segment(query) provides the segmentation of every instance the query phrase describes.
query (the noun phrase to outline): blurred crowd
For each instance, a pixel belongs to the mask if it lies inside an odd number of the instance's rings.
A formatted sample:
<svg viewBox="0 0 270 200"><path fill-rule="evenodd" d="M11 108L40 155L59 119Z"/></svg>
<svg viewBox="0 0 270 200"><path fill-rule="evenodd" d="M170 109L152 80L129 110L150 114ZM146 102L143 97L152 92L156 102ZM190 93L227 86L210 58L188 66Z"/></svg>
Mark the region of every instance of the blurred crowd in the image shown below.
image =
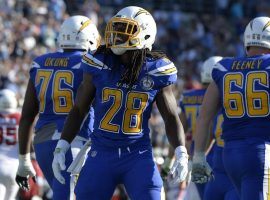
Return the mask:
<svg viewBox="0 0 270 200"><path fill-rule="evenodd" d="M0 88L7 87L17 92L19 99L23 96L29 69L31 64L31 60L36 56L44 53L56 50L57 46L56 39L62 21L69 15L79 14L88 16L97 24L102 36L107 21L119 9L127 5L136 5L144 7L152 13L157 23L158 29L156 41L154 48L160 49L167 53L168 57L175 63L179 70L179 79L183 80L184 87L188 89L194 87L198 87L199 77L199 70L203 60L212 55L229 56L241 56L245 53L242 47L242 34L247 23L252 17L266 15L270 14L269 0L259 0L255 2L251 0L246 1L242 0L208 0L204 1L200 0L171 0L165 1L159 0L155 1L151 0L139 1L125 0L57 0L0 0L0 67L1 73Z"/></svg>
<svg viewBox="0 0 270 200"><path fill-rule="evenodd" d="M129 5L135 5L144 7L152 13L156 21L158 29L156 41L154 48L164 51L177 67L179 72L179 81L176 87L176 96L179 97L179 91L194 88L200 88L200 80L199 73L202 62L210 56L216 55L228 57L229 56L241 56L245 54L243 46L242 36L245 27L249 20L256 16L270 16L270 2L266 0L168 0L143 0L145 1L123 0L0 0L0 89L7 88L15 91L22 104L27 83L29 70L31 66L31 62L34 57L49 52L57 50L57 43L56 38L62 22L67 16L77 14L88 16L93 22L97 24L101 35L103 35L106 23L120 8ZM157 155L163 155L167 153L167 142L162 120L156 109L154 107L150 125L152 131L153 145Z"/></svg>

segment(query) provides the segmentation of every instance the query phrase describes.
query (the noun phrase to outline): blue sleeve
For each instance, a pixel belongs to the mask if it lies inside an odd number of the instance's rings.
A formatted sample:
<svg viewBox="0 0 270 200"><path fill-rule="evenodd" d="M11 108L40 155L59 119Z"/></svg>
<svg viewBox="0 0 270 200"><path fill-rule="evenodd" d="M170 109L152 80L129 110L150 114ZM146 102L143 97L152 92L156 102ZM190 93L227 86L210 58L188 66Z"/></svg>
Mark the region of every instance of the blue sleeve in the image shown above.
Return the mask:
<svg viewBox="0 0 270 200"><path fill-rule="evenodd" d="M40 67L40 66L37 61L38 60L34 60L32 63L32 64L31 68L29 72L31 82L32 81L35 85L35 79L37 71Z"/></svg>
<svg viewBox="0 0 270 200"><path fill-rule="evenodd" d="M227 70L224 66L224 65L226 61L227 60L222 60L216 64L215 65L212 71L212 78L215 82L218 86L218 84L220 80L223 76L224 72L228 71Z"/></svg>
<svg viewBox="0 0 270 200"><path fill-rule="evenodd" d="M163 58L158 60L157 60L154 65L149 72L149 74L153 77L155 85L153 86L157 89L160 89L164 87L168 86L175 83L177 80L177 69L174 64L174 63L169 60L170 59Z"/></svg>

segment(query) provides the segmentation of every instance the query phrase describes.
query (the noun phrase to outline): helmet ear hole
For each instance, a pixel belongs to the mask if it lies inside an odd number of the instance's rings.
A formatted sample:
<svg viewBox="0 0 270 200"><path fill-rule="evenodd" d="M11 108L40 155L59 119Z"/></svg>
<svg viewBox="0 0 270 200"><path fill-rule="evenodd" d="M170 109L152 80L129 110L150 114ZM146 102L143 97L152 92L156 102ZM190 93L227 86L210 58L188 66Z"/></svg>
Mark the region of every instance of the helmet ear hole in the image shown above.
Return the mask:
<svg viewBox="0 0 270 200"><path fill-rule="evenodd" d="M151 35L145 35L144 39L146 40L151 37L149 36Z"/></svg>
<svg viewBox="0 0 270 200"><path fill-rule="evenodd" d="M88 42L92 45L95 44L91 41Z"/></svg>

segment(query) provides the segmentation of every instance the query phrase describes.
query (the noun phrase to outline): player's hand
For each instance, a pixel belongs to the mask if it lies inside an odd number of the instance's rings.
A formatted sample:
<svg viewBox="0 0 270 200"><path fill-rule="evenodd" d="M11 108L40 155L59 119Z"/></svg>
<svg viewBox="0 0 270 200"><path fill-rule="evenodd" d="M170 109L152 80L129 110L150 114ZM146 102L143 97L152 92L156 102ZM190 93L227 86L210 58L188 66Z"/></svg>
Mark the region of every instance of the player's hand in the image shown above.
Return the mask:
<svg viewBox="0 0 270 200"><path fill-rule="evenodd" d="M65 160L65 155L68 150L70 146L70 145L66 140L60 139L62 140L59 140L55 149L54 154L54 158L52 163L52 167L55 178L62 184L65 184L65 179L61 174L61 170L65 170L66 169Z"/></svg>
<svg viewBox="0 0 270 200"><path fill-rule="evenodd" d="M19 166L17 171L16 178L15 177L16 182L20 188L26 191L29 191L30 187L29 184L28 179L32 177L35 182L35 180L36 172L32 164L30 156L30 153L28 153L24 155L19 155Z"/></svg>
<svg viewBox="0 0 270 200"><path fill-rule="evenodd" d="M178 183L183 182L186 178L188 171L188 156L186 148L184 146L180 146L175 149L175 160L173 165L171 169L170 170L169 174L171 175L172 179L172 183Z"/></svg>
<svg viewBox="0 0 270 200"><path fill-rule="evenodd" d="M207 163L205 154L202 152L195 152L194 157L193 155L192 173L191 177L192 181L192 182L202 184L207 182L213 178L213 173L211 168L208 163Z"/></svg>

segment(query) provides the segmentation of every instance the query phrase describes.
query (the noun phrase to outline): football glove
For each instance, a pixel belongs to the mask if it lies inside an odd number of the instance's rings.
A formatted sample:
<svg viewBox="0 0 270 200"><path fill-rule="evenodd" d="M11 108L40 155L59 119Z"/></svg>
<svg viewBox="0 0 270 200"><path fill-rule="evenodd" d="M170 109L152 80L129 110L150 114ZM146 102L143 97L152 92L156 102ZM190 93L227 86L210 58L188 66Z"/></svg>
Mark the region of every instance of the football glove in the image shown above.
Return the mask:
<svg viewBox="0 0 270 200"><path fill-rule="evenodd" d="M88 140L81 149L78 154L70 165L67 170L67 172L71 173L71 175L79 175L80 172L84 164L88 153L91 147L91 140Z"/></svg>
<svg viewBox="0 0 270 200"><path fill-rule="evenodd" d="M68 150L70 147L70 145L66 140L60 139L58 142L54 152L54 156L52 164L52 167L55 178L62 184L65 184L65 179L61 174L61 170L65 170L66 169L65 160L65 155Z"/></svg>
<svg viewBox="0 0 270 200"><path fill-rule="evenodd" d="M202 184L207 182L213 178L213 173L211 168L207 162L206 159L205 153L203 152L195 152L195 153L193 157L192 172L191 176L192 182Z"/></svg>
<svg viewBox="0 0 270 200"><path fill-rule="evenodd" d="M20 188L26 191L29 191L30 188L28 180L31 176L35 182L35 180L36 172L32 164L30 156L30 153L28 153L23 155L20 154L19 157L19 164L18 169L16 175L16 179L15 177L16 182Z"/></svg>
<svg viewBox="0 0 270 200"><path fill-rule="evenodd" d="M184 146L180 146L175 149L175 160L171 169L170 170L169 174L170 174L172 178L171 182L174 184L179 183L185 180L188 173L188 156L186 148Z"/></svg>

